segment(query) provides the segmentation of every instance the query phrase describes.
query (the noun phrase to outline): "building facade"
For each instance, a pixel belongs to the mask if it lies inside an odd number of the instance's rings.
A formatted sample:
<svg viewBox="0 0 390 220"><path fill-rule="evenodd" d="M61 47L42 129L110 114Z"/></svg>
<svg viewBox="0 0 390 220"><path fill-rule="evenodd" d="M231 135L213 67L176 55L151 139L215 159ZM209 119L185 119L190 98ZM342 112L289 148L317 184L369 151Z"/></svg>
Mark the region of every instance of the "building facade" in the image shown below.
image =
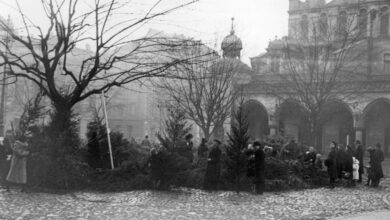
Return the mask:
<svg viewBox="0 0 390 220"><path fill-rule="evenodd" d="M351 71L352 77L344 84L353 84L354 80L362 82L364 89L354 97L330 100L326 105L326 118L321 126L321 146L315 146L322 152L327 152L330 141L334 141L344 144L352 144L354 140L360 140L367 146L372 146L379 143L386 154L390 154L390 45L389 18L390 2L374 0L335 0L328 2L324 0L289 0L288 36L270 42L266 52L250 59L254 73L250 82L246 86L246 107L251 109L249 116L250 126L250 133L253 138L259 138L269 135L280 135L304 142L308 132L307 121L303 105L295 100L288 100L280 96L271 95L261 87L261 81L268 81L277 80L276 75L281 74L283 67L283 50L285 46L286 39L293 39L299 44L299 39L309 38L317 33L323 37L331 27L336 27L339 34L346 30L357 34L356 48L352 54L360 53L358 57L348 59L350 67L358 62L361 66Z"/></svg>

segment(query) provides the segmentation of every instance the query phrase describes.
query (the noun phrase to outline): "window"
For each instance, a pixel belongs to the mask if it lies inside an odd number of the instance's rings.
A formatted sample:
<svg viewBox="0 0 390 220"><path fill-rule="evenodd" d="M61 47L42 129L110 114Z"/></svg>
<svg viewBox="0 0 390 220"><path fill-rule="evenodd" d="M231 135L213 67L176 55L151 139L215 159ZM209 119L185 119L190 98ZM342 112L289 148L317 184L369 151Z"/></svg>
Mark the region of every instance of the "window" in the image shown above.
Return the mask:
<svg viewBox="0 0 390 220"><path fill-rule="evenodd" d="M340 12L340 13L338 17L337 24L338 22L338 31L339 37L346 37L347 31L347 13L344 11Z"/></svg>
<svg viewBox="0 0 390 220"><path fill-rule="evenodd" d="M386 73L390 73L390 53L386 54L384 54L384 72Z"/></svg>
<svg viewBox="0 0 390 220"><path fill-rule="evenodd" d="M358 22L359 33L360 37L366 37L367 35L367 18L368 20L367 14L367 10L365 9L361 9L359 13L359 24Z"/></svg>
<svg viewBox="0 0 390 220"><path fill-rule="evenodd" d="M370 13L370 36L371 36L374 30L374 22L376 19L377 15L377 11L375 10L371 10Z"/></svg>
<svg viewBox="0 0 390 220"><path fill-rule="evenodd" d="M388 37L389 33L389 11L387 7L383 7L381 10L380 17L380 36L384 37Z"/></svg>
<svg viewBox="0 0 390 220"><path fill-rule="evenodd" d="M309 34L309 23L307 15L303 15L300 23L300 27L302 32L300 33L303 35L301 35L303 39L307 39Z"/></svg>
<svg viewBox="0 0 390 220"><path fill-rule="evenodd" d="M323 12L320 16L319 23L319 27L321 36L325 37L328 31L328 19L326 14L324 13Z"/></svg>

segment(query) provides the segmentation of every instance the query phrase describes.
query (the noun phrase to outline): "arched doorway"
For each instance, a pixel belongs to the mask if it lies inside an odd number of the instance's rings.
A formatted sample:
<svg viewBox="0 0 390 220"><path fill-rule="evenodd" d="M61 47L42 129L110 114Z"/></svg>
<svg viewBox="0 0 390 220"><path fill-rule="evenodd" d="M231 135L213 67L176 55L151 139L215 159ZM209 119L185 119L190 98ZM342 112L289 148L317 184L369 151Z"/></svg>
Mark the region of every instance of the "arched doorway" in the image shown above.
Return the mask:
<svg viewBox="0 0 390 220"><path fill-rule="evenodd" d="M322 134L322 153L329 153L329 144L331 141L335 141L341 144L346 145L348 144L352 145L354 141L353 116L352 112L348 105L343 102L339 101L331 101L326 104L321 114Z"/></svg>
<svg viewBox="0 0 390 220"><path fill-rule="evenodd" d="M287 138L291 138L297 141L309 143L310 137L308 136L309 132L309 124L307 120L307 114L305 110L298 102L291 100L286 100L280 105L279 114L279 133L283 136Z"/></svg>
<svg viewBox="0 0 390 220"><path fill-rule="evenodd" d="M382 148L387 155L389 154L390 136L390 100L386 99L377 99L368 105L364 111L365 135L365 142L367 146L372 146L377 143L381 144Z"/></svg>
<svg viewBox="0 0 390 220"><path fill-rule="evenodd" d="M257 139L261 139L268 135L269 134L268 115L268 114L265 108L260 102L254 100L250 100L243 104L243 111L246 116L246 117L248 124L248 133L251 138L255 140Z"/></svg>

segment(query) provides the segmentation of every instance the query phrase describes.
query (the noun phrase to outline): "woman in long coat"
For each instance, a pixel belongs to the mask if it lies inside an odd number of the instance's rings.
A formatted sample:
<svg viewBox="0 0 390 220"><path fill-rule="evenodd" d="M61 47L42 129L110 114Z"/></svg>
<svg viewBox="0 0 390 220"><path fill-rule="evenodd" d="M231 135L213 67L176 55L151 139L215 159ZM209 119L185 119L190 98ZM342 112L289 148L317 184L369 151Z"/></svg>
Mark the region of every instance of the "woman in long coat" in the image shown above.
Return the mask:
<svg viewBox="0 0 390 220"><path fill-rule="evenodd" d="M220 147L219 147L221 143L219 140L214 140L214 145L210 151L208 158L207 164L206 175L205 173L204 188L207 190L215 190L219 187L218 186L220 175L220 169L221 163L220 161L222 152L221 151Z"/></svg>
<svg viewBox="0 0 390 220"><path fill-rule="evenodd" d="M255 186L255 192L258 194L262 194L264 190L265 184L265 154L263 150L263 147L260 142L255 142L253 146L255 147L255 153L254 151L255 159L255 176L254 180Z"/></svg>
<svg viewBox="0 0 390 220"><path fill-rule="evenodd" d="M325 159L325 164L327 167L327 169L330 181L330 188L334 188L335 186L335 179L336 179L338 175L337 164L337 158L336 145L333 141L330 146L331 149L326 160Z"/></svg>
<svg viewBox="0 0 390 220"><path fill-rule="evenodd" d="M29 154L29 152L27 143L24 143L20 141L16 141L12 148L13 153L11 161L10 169L6 179L8 182L20 184L26 184L27 182L27 171L26 169L27 157Z"/></svg>

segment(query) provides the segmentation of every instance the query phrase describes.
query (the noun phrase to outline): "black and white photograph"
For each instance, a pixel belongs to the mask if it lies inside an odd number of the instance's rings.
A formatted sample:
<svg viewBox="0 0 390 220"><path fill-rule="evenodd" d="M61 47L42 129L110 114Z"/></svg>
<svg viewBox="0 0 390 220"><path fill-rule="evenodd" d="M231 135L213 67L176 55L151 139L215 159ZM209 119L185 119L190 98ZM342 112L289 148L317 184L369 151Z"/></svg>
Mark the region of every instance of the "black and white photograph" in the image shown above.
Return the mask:
<svg viewBox="0 0 390 220"><path fill-rule="evenodd" d="M0 220L126 220L131 219L264 220L390 220L390 0L0 0Z"/></svg>

